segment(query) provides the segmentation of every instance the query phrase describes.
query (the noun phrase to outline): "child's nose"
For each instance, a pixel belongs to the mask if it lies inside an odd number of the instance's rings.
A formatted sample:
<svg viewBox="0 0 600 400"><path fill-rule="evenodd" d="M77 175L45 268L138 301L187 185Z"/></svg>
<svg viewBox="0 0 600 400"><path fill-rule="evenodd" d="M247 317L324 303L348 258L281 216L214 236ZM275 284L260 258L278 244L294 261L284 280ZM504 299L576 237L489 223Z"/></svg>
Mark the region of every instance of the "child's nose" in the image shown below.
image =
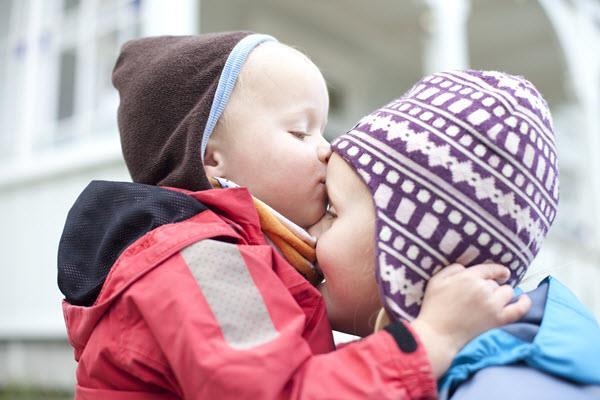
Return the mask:
<svg viewBox="0 0 600 400"><path fill-rule="evenodd" d="M321 162L326 163L328 162L330 157L332 153L331 146L329 143L324 140L324 143L320 144L317 149L317 152L318 158Z"/></svg>

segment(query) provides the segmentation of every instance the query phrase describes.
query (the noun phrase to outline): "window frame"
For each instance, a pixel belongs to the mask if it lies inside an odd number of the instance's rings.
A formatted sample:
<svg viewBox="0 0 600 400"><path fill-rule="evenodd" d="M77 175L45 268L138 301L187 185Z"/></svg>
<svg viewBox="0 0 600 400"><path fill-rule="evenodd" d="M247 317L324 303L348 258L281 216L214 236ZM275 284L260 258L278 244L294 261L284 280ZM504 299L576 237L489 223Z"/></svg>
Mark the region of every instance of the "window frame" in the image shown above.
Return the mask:
<svg viewBox="0 0 600 400"><path fill-rule="evenodd" d="M109 3L105 0L81 0L78 7L67 14L63 8L65 0L12 0L24 10L23 23L17 36L24 38L27 48L24 64L25 77L22 82L23 98L16 103L20 117L12 132L4 131L13 137L9 150L0 159L0 188L86 168L122 162L116 119L118 96L116 89L102 90L102 81L97 73L97 52L102 36L116 31L118 48L125 41L136 36L168 34L193 34L199 31L198 4L193 0L182 0L167 4L162 0L114 0ZM67 120L59 121L57 117L59 97L60 52L69 47L75 48L76 58L76 72L74 78L74 114ZM58 132L67 132L64 140L55 140ZM6 35L8 40L14 36ZM100 98L96 92L101 92Z"/></svg>

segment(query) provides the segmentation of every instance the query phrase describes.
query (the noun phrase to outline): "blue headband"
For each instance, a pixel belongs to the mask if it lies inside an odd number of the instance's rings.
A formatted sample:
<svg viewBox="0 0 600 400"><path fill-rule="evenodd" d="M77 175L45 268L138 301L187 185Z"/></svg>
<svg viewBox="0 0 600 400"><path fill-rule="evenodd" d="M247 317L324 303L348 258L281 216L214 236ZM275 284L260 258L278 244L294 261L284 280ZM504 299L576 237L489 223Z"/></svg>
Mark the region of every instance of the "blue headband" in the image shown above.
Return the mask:
<svg viewBox="0 0 600 400"><path fill-rule="evenodd" d="M201 144L201 154L202 162L204 162L204 157L208 141L213 132L217 122L224 110L229 100L242 67L245 63L248 56L255 47L264 42L271 41L278 41L271 36L262 34L252 34L247 36L238 42L229 55L227 59L220 77L207 122L204 131Z"/></svg>

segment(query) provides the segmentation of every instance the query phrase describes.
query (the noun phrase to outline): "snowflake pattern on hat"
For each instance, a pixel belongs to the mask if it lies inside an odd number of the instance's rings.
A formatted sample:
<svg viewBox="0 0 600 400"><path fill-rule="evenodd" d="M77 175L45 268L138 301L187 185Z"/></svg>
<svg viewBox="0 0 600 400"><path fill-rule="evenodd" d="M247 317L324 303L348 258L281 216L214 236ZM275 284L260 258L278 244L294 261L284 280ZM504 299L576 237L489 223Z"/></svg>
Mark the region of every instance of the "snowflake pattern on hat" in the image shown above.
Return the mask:
<svg viewBox="0 0 600 400"><path fill-rule="evenodd" d="M333 141L333 149L353 167L366 183L373 197L376 210L376 274L382 298L389 313L396 318L412 320L418 314L427 281L443 267L455 262L471 265L492 261L507 265L511 271L510 283L514 285L521 279L537 253L556 215L559 197L557 158L551 116L547 104L533 85L523 78L493 71L469 71L439 72L424 78L403 96L365 117L350 131Z"/></svg>

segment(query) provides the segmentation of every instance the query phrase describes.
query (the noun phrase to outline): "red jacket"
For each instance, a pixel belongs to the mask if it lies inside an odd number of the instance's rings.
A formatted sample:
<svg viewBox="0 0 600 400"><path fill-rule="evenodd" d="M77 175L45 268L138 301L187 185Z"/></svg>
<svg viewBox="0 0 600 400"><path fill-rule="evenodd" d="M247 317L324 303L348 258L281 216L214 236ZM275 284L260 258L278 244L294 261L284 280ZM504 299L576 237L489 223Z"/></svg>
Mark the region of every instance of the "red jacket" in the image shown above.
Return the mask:
<svg viewBox="0 0 600 400"><path fill-rule="evenodd" d="M405 329L404 339L383 331L335 350L323 300L319 292L303 278L271 247L265 243L249 193L244 189L220 189L187 194L205 206L206 210L184 220L155 227L124 248L110 269L93 304L89 306L76 306L64 300L63 309L69 339L78 361L76 395L77 399L212 399L331 398L422 399L435 397L435 383L425 351L419 341L415 352L402 352L402 342L411 331ZM61 240L61 252L69 252L67 240ZM102 204L88 208L100 212ZM61 271L61 254L59 250L59 282ZM70 215L71 223L81 215ZM101 235L104 244L108 231Z"/></svg>

